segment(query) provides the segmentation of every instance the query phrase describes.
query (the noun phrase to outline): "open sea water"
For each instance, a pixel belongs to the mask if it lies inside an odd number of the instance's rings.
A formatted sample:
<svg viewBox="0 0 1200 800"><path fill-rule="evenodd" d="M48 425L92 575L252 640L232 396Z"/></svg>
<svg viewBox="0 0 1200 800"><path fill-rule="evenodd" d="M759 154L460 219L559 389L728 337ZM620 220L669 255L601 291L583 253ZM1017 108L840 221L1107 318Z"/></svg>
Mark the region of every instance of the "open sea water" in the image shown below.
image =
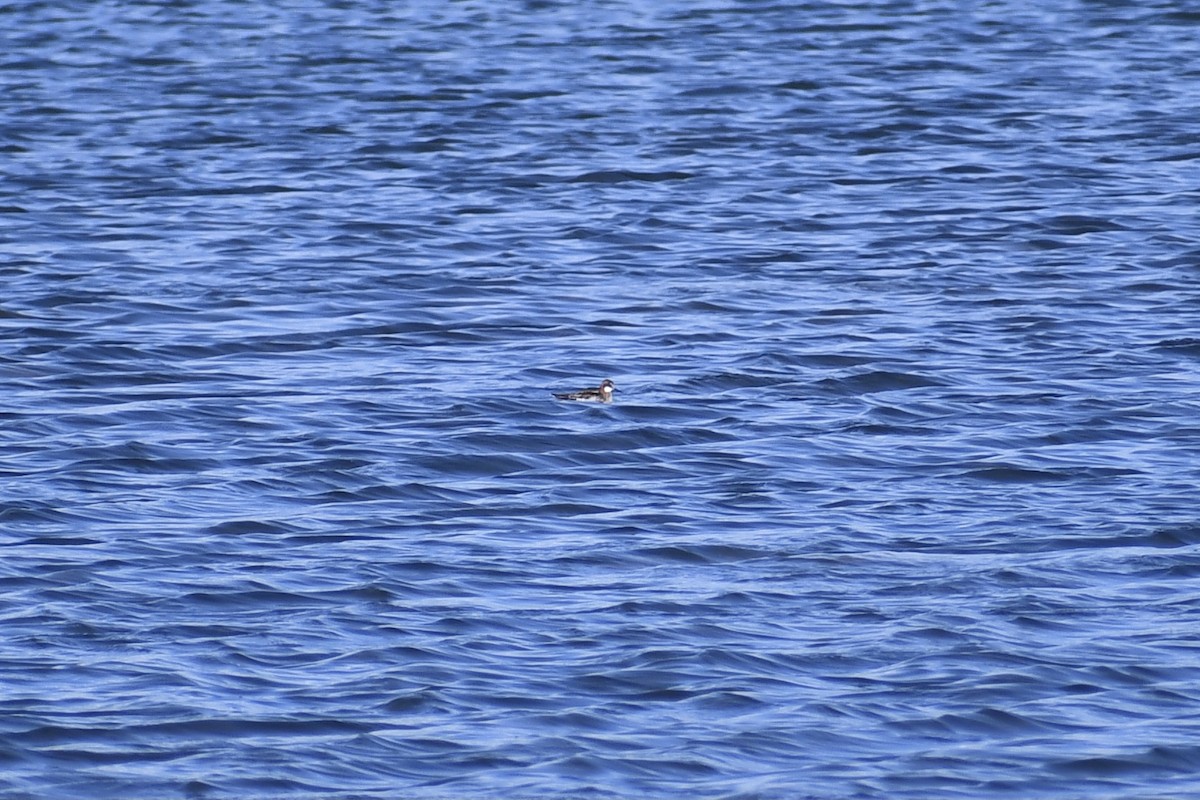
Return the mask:
<svg viewBox="0 0 1200 800"><path fill-rule="evenodd" d="M159 800L454 798L1200 798L1200 11L1178 2L607 0L336 2L0 0L0 797ZM595 385L607 376L619 387L611 406L554 401L550 393Z"/></svg>

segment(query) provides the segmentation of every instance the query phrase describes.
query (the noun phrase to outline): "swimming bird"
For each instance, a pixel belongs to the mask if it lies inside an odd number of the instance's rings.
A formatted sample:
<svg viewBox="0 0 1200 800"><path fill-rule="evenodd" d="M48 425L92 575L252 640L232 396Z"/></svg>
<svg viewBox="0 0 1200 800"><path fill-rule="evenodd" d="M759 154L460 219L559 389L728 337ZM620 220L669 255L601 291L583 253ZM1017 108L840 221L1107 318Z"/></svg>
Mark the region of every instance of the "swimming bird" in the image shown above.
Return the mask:
<svg viewBox="0 0 1200 800"><path fill-rule="evenodd" d="M555 393L554 397L561 400L566 400L607 403L611 402L615 385L611 379L604 379L599 387L594 389L588 389L567 393Z"/></svg>

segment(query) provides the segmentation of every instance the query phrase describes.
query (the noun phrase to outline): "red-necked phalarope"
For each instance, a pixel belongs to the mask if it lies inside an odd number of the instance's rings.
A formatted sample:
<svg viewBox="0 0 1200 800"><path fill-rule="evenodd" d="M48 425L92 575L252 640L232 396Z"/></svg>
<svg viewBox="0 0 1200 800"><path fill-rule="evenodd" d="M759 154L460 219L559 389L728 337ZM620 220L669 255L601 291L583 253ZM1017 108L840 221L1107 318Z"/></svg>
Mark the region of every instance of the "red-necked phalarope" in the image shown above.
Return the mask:
<svg viewBox="0 0 1200 800"><path fill-rule="evenodd" d="M604 379L598 388L566 393L555 393L554 398L565 400L608 403L612 401L615 384L610 379Z"/></svg>

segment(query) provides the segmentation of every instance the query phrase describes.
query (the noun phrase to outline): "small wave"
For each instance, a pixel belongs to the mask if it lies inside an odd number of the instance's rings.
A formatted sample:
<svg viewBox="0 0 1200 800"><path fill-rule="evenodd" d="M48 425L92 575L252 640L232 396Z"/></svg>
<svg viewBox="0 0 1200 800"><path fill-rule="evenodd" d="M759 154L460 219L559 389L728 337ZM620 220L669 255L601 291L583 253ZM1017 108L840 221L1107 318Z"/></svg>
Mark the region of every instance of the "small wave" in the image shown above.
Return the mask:
<svg viewBox="0 0 1200 800"><path fill-rule="evenodd" d="M685 180L694 177L692 173L677 171L649 172L643 172L627 170L601 170L584 173L569 180L573 183L586 183L613 184L629 182L657 182Z"/></svg>

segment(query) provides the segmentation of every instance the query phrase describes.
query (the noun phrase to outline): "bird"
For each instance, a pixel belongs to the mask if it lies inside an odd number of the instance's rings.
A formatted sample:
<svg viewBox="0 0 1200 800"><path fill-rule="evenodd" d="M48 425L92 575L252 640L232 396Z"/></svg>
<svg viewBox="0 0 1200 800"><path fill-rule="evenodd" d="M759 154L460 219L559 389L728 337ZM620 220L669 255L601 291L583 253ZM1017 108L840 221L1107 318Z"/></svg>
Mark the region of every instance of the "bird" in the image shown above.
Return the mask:
<svg viewBox="0 0 1200 800"><path fill-rule="evenodd" d="M615 385L611 379L604 379L598 388L588 389L566 393L554 393L554 397L561 400L608 403L612 401Z"/></svg>

